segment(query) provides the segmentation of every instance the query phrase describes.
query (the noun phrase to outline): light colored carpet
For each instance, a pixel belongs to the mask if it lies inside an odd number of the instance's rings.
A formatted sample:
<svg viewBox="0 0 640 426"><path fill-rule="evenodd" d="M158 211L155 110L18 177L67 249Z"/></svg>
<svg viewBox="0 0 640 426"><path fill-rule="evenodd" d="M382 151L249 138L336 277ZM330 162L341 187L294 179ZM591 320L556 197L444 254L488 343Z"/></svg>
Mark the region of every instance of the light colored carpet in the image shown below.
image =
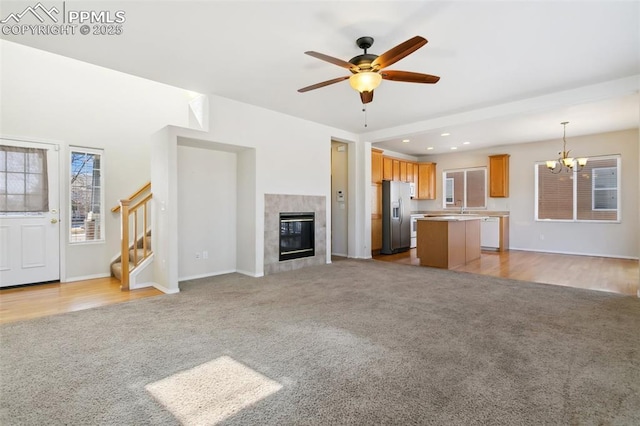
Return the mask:
<svg viewBox="0 0 640 426"><path fill-rule="evenodd" d="M106 424L111 425L177 425L180 419L146 390L149 385L227 357L283 387L220 420L222 425L355 424L516 425L640 425L640 300L606 293L379 262L347 260L256 279L234 274L183 283L181 293L0 326L0 425Z"/></svg>
<svg viewBox="0 0 640 426"><path fill-rule="evenodd" d="M228 417L272 394L282 388L280 384L247 367L227 356L223 356L214 360L147 385L145 389L149 392L185 426L205 426L217 424Z"/></svg>

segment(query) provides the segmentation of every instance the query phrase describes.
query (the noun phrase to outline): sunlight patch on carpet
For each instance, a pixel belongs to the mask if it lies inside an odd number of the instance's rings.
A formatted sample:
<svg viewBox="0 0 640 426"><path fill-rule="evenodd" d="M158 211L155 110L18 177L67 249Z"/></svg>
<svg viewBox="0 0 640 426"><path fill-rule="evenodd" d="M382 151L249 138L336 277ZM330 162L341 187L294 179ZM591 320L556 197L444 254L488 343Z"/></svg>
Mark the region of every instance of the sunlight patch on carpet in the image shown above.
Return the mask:
<svg viewBox="0 0 640 426"><path fill-rule="evenodd" d="M227 356L223 356L219 358L147 385L145 389L184 425L214 425L247 407L276 392L282 388L281 384L272 380Z"/></svg>

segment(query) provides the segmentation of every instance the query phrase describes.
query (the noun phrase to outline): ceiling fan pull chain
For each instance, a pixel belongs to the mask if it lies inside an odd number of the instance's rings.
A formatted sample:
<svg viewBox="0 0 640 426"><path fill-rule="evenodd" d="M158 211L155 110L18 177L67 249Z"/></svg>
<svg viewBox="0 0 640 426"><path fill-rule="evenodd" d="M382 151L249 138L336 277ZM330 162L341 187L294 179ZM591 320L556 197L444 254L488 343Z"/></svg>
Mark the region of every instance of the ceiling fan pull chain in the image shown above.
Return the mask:
<svg viewBox="0 0 640 426"><path fill-rule="evenodd" d="M363 108L362 110L364 114L364 126L365 128L368 127L367 122L367 113L366 104L363 104Z"/></svg>

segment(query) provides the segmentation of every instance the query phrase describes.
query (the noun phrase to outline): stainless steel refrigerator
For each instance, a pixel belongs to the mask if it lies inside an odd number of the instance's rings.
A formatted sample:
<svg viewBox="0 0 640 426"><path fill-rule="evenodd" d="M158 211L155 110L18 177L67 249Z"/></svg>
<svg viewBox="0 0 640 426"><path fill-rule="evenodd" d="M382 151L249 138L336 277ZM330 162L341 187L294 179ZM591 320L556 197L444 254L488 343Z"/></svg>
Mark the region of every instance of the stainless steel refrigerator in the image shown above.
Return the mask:
<svg viewBox="0 0 640 426"><path fill-rule="evenodd" d="M411 227L410 208L411 192L409 183L383 180L382 185L382 248L381 253L386 254L391 254L409 250L411 242Z"/></svg>

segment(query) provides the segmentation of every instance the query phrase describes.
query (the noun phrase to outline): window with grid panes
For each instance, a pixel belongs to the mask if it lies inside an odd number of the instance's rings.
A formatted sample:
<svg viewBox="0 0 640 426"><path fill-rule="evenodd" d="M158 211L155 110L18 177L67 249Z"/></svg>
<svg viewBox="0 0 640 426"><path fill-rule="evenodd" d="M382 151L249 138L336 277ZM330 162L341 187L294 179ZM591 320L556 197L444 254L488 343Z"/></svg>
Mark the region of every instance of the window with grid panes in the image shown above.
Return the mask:
<svg viewBox="0 0 640 426"><path fill-rule="evenodd" d="M620 202L619 198L620 188L620 155L589 158L586 166L578 172L562 172L555 175L549 171L544 163L537 163L535 167L536 181L536 220L600 221L619 221L620 215Z"/></svg>

